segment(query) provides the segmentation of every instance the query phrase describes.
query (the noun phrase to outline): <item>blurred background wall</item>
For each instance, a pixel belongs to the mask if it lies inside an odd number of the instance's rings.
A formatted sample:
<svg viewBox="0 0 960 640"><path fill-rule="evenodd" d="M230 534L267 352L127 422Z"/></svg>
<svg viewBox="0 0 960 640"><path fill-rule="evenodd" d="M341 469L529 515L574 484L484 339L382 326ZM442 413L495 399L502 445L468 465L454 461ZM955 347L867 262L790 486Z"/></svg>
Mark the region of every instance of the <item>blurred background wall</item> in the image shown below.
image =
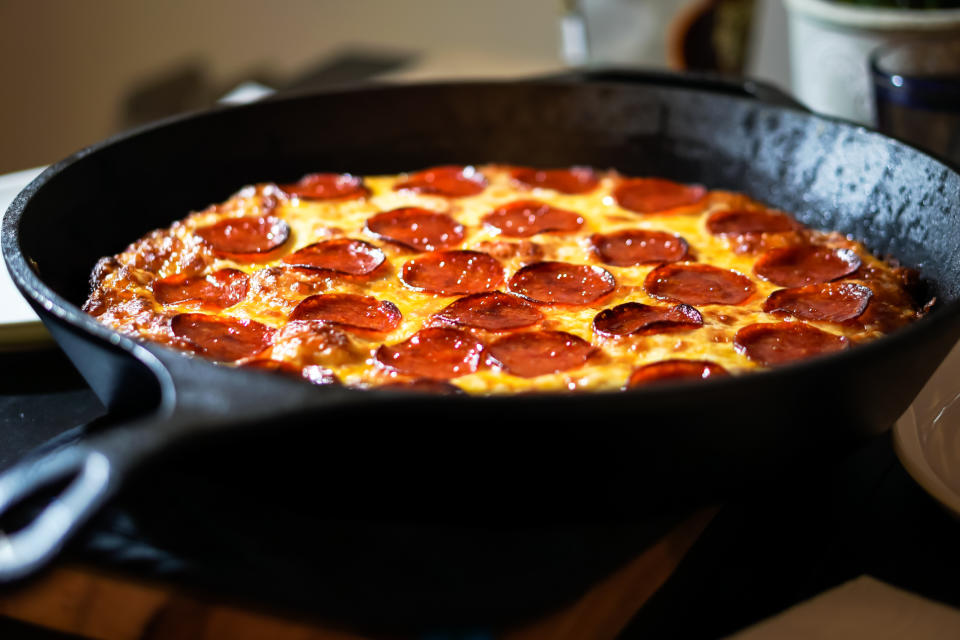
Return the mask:
<svg viewBox="0 0 960 640"><path fill-rule="evenodd" d="M0 0L0 75L4 88L0 109L0 173L46 164L124 128L170 113L205 107L242 81L253 80L278 88L301 85L319 74L328 80L385 73L408 79L461 76L504 76L532 74L561 67L559 19L560 0L279 0ZM775 31L783 17L779 0L758 0L753 53L747 72L785 84L785 44ZM609 0L616 2L690 4L692 0ZM641 61L637 64L662 64L662 60Z"/></svg>

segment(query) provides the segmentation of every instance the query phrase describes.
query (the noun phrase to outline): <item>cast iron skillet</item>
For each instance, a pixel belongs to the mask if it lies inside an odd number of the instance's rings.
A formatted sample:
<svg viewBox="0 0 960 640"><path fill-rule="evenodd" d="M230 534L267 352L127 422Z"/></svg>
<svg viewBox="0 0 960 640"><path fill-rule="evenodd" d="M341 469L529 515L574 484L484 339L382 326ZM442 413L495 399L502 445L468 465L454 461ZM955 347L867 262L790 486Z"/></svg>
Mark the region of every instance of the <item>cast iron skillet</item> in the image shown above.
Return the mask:
<svg viewBox="0 0 960 640"><path fill-rule="evenodd" d="M592 79L383 87L284 98L171 120L97 144L49 168L16 198L3 221L3 253L16 284L107 407L129 421L91 434L84 442L23 463L0 478L0 513L53 482L71 480L66 489L0 548L0 580L12 580L38 569L116 489L161 452L171 455L184 443L207 443L206 463L217 470L244 441L255 454L225 477L255 497L295 496L291 508L311 509L349 484L353 503L430 505L421 511L441 518L453 492L459 501L491 514L501 500L526 501L534 511L539 497L580 486L629 485L638 510L657 510L684 500L708 500L730 486L782 465L862 440L892 425L960 335L960 174L927 155L868 129L806 113L761 87L668 76L624 77L616 74ZM138 343L97 323L78 309L88 292L87 276L98 257L118 252L132 239L228 196L244 183L293 180L310 171L393 173L436 164L486 162L550 166L582 164L742 191L789 211L811 226L845 231L922 272L926 291L939 300L930 316L880 341L834 355L740 378L619 393L526 395L509 397L438 397L309 385L269 374L233 369L152 344ZM315 481L324 468L343 470L345 459L353 473L348 482ZM448 459L440 475L431 472L438 451ZM390 459L405 461L386 472Z"/></svg>

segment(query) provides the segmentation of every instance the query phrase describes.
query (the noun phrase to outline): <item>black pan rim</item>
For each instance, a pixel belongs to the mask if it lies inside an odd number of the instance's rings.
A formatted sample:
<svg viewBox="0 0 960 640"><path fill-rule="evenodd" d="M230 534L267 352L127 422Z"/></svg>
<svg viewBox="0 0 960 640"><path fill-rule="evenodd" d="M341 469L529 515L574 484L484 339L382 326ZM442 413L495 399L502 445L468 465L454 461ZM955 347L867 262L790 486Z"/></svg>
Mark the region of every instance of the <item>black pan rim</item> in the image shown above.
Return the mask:
<svg viewBox="0 0 960 640"><path fill-rule="evenodd" d="M18 233L21 219L29 200L52 179L86 157L114 144L187 120L210 117L227 111L260 109L266 105L348 94L468 87L507 87L535 82L540 86L582 87L582 80L544 79L518 79L501 81L475 80L405 84L382 84L335 88L330 90L271 97L259 102L232 106L226 105L180 114L122 132L82 149L51 165L18 194L7 210L0 229L0 242L5 262L17 288L35 305L70 325L105 342L120 348L145 364L156 363L149 368L163 367L150 352L154 349L181 357L199 359L215 366L224 366L165 346L135 339L103 325L47 286L31 267L20 246ZM751 373L712 380L673 383L633 389L589 392L548 392L529 394L456 395L449 398L458 402L510 402L534 396L563 401L575 400L588 394L592 397L619 397L627 394L645 398L689 392L705 386L721 392L750 383L755 375L761 375L771 382L808 370L842 362L853 365L895 345L913 341L915 336L932 330L939 325L960 319L960 299L937 305L924 317L881 338L842 351ZM801 113L812 119L878 135L932 158L949 170L956 173L953 166L909 144L866 127L842 119L805 112L799 108L779 106L773 108ZM337 387L342 392L365 395L419 397L425 394ZM717 93L717 98L752 102L750 97ZM703 94L705 90L672 86L665 90ZM623 82L593 82L592 86L623 87ZM319 393L326 387L317 387Z"/></svg>

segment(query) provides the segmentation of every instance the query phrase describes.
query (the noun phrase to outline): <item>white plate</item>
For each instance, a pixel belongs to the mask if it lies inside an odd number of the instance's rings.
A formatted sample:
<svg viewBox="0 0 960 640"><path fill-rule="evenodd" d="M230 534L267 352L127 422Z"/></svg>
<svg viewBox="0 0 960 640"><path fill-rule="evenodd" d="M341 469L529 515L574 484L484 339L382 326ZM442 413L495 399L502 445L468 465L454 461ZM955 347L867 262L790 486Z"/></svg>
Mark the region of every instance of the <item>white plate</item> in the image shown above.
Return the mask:
<svg viewBox="0 0 960 640"><path fill-rule="evenodd" d="M960 343L953 349L911 406L894 426L894 444L897 454L905 468L922 487L955 515L960 518Z"/></svg>
<svg viewBox="0 0 960 640"><path fill-rule="evenodd" d="M6 349L32 346L52 340L37 316L25 301L13 284L4 262L0 259L0 348ZM42 172L42 167L0 176L0 214L4 213L17 194Z"/></svg>
<svg viewBox="0 0 960 640"><path fill-rule="evenodd" d="M25 349L52 342L52 338L37 316L25 301L13 284L4 262L0 258L0 350ZM40 167L8 174L0 175L0 217L4 213L18 193L46 168ZM240 104L254 101L272 93L273 89L254 83L243 83L221 99L224 104Z"/></svg>

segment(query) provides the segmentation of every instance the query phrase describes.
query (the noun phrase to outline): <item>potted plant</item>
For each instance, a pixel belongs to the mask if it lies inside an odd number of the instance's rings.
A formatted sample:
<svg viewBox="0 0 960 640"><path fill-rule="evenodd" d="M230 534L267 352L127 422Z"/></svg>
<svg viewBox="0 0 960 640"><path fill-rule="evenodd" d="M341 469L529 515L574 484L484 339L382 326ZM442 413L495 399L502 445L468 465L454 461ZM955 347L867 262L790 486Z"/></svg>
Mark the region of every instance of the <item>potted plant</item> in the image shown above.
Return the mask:
<svg viewBox="0 0 960 640"><path fill-rule="evenodd" d="M868 60L870 53L881 46L909 40L939 40L950 46L960 38L960 0L784 0L787 9L792 87L797 98L816 111L868 124L875 123Z"/></svg>

